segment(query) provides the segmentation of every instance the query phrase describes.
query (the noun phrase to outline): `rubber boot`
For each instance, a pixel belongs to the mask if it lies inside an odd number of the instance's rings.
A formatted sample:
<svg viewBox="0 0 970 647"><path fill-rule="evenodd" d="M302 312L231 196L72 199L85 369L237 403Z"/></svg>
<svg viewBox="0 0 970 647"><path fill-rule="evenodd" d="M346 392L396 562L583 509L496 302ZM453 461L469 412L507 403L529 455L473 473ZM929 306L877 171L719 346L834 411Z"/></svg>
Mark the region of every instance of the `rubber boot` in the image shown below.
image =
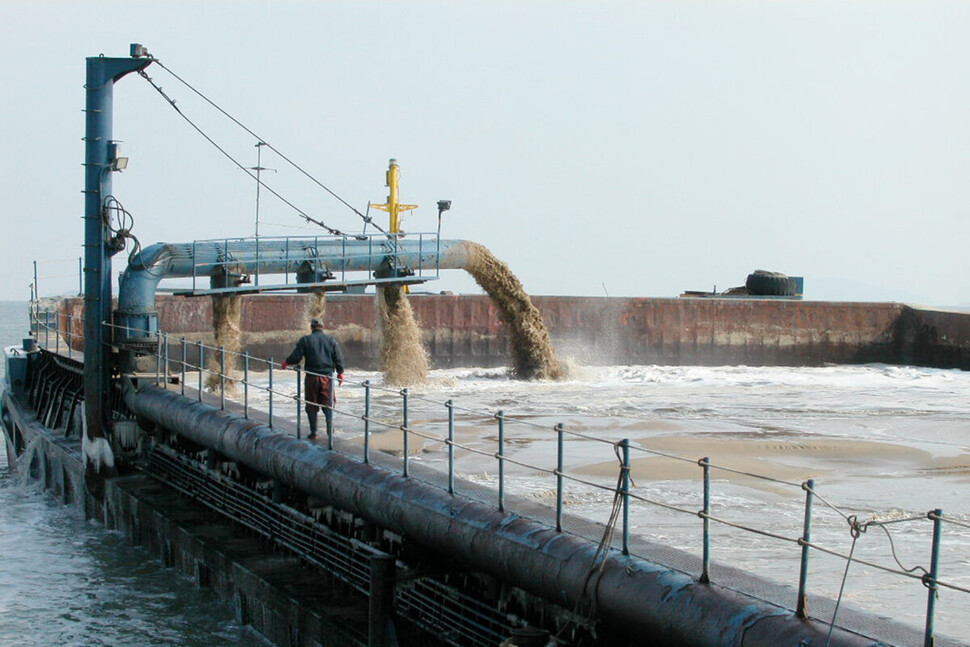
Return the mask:
<svg viewBox="0 0 970 647"><path fill-rule="evenodd" d="M317 438L317 429L318 411L307 411L308 422L309 426L310 432L307 438L311 440Z"/></svg>

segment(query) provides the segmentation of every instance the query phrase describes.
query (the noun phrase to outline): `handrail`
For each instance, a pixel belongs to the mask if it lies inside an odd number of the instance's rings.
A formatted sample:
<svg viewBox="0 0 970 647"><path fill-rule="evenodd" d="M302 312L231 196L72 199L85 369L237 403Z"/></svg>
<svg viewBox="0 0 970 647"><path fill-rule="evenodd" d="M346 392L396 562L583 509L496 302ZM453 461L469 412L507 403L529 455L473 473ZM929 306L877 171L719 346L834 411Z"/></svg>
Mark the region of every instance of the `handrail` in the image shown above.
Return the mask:
<svg viewBox="0 0 970 647"><path fill-rule="evenodd" d="M216 246L223 250L219 258L193 262L191 276L192 291L208 288L199 286L198 282L222 271L230 275L232 269L240 264L241 259L233 258L229 244L252 245L253 255L245 260L246 265L253 268L254 287L258 288L266 275L284 274L283 285L291 285L290 279L295 266L308 260L306 249L317 249L322 241L340 242L342 253L338 256L339 267L325 268L338 272L337 281L346 282L347 274L354 271L347 264L374 257L374 243L390 245L389 257L392 270L397 271L402 267L397 241L406 238L417 241L417 265L411 269L417 277L428 280L440 277L439 236L434 232L409 232L392 236L382 233L322 236L277 236L237 237L197 240L191 242L193 260L199 256L196 251L201 246ZM361 242L366 240L366 248L356 253L347 251L347 241ZM267 249L281 249L283 256L267 254ZM433 253L435 262L427 265L424 257ZM282 263L283 269L269 272L264 268L279 268Z"/></svg>
<svg viewBox="0 0 970 647"><path fill-rule="evenodd" d="M803 578L807 573L809 549L843 559L847 568L856 564L921 582L933 597L939 588L970 594L970 588L939 577L936 563L929 568L919 567L921 574L902 568L893 552L898 568L854 556L810 539L812 500L819 501L847 522L854 542L867 526L880 526L888 535L887 522L875 518L862 522L819 495L813 481L795 483L671 453L634 446L627 440L616 442L573 430L561 424L545 425L518 418L503 411L495 413L458 405L450 400L442 402L401 389L348 380L344 384L365 390L362 410L350 410L344 403L333 407L333 413L353 425L360 421L364 439L363 462L369 462L369 448L375 430L401 430L405 447L410 436L441 444L448 449L448 487L451 492L456 474L454 450L498 461L497 506L505 510L506 466L513 466L555 478L557 527L562 517L566 484L586 487L621 499L625 508L635 502L702 519L705 556L701 581L709 581L707 550L711 537L709 521L800 547ZM568 473L563 467L562 448L555 468L529 463L508 454L510 430L517 428L537 430L607 447L615 454L621 474L630 470L629 452L698 465L703 470L705 491L703 509L693 509L633 492L613 481L609 485ZM169 334L158 332L156 348L156 384L167 388L173 364L184 396L189 373L198 373L197 399L202 400L206 375L215 378L220 406L225 409L228 399L242 405L243 415L248 418L252 410L250 388L266 394L268 401L268 425L274 429L274 406L296 407L296 437L301 438L302 407L307 403L299 388L299 374L315 374L299 370L295 392L274 380L274 371L282 366L272 358L255 357L247 352L235 352L180 337L173 342ZM805 529L801 535L791 536L751 525L749 521L731 520L710 512L708 492L711 469L805 491ZM61 327L66 331L67 353L70 358L73 344L84 337L73 333L75 317L54 311L54 317L31 302L31 329L40 346L59 354L61 347ZM499 432L498 451L492 452L454 440L456 414L461 414L465 423L497 422ZM897 523L932 522L935 543L944 524L970 529L970 524L936 510L921 515L891 521ZM416 405L441 408L447 415L447 433L436 433L433 428L443 423L416 426L410 422ZM927 635L932 637L934 604L928 604L926 620ZM623 520L624 553L630 525L625 514ZM241 400L234 397L230 384L243 385ZM197 365L188 361L188 348L193 347L199 358ZM407 475L409 455L405 448L401 460L403 473ZM206 354L216 354L217 366L206 366ZM268 375L268 384L254 378L255 372ZM242 378L228 368L242 364ZM375 414L375 405L381 405L386 415ZM804 597L805 581L800 584L799 601ZM327 447L334 450L333 437L328 436ZM122 327L104 322L109 329ZM178 348L174 356L169 349Z"/></svg>

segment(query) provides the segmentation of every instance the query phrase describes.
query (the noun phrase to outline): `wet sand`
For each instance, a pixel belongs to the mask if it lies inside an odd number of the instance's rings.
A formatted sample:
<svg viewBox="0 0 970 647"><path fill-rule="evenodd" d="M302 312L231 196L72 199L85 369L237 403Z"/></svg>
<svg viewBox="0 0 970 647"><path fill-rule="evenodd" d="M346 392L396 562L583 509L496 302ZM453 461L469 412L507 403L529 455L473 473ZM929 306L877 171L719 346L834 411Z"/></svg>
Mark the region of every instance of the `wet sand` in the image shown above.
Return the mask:
<svg viewBox="0 0 970 647"><path fill-rule="evenodd" d="M750 475L755 474L792 483L800 483L810 478L825 477L828 481L837 480L842 474L847 478L864 474L869 478L890 478L901 472L920 471L966 475L970 481L970 454L947 457L935 457L925 450L898 444L859 440L823 438L785 442L713 437L709 434L665 436L643 438L633 443L644 449L682 457L683 460L661 456L644 456L643 452L631 450L631 475L640 482L655 481L700 480L702 473L697 461L706 456L715 468L710 472L713 479L729 481L760 489L775 490L773 483ZM586 476L605 477L617 474L617 462L604 461L579 467L575 471ZM724 467L737 472L718 469Z"/></svg>

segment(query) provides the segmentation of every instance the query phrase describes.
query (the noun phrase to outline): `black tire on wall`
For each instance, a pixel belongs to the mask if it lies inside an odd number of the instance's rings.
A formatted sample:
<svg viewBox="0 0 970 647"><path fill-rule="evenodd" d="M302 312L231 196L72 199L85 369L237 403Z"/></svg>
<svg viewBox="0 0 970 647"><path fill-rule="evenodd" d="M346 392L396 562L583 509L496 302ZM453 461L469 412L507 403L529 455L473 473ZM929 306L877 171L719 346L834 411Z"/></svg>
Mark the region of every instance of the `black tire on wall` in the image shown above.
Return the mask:
<svg viewBox="0 0 970 647"><path fill-rule="evenodd" d="M751 294L765 296L794 296L796 291L795 281L785 274L774 272L770 272L763 270L757 270L747 276L745 286Z"/></svg>

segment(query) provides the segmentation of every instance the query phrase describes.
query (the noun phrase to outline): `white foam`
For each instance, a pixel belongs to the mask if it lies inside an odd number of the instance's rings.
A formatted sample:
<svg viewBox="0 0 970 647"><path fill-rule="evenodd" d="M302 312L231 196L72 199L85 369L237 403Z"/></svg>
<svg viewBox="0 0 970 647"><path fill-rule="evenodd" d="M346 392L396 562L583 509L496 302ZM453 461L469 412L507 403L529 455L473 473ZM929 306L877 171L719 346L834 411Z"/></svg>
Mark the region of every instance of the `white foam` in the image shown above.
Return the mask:
<svg viewBox="0 0 970 647"><path fill-rule="evenodd" d="M85 465L93 464L96 472L100 472L102 466L111 470L114 466L114 458L112 449L106 438L102 437L94 438L89 438L86 421L86 416L82 410L82 452L85 457ZM85 406L82 402L82 408Z"/></svg>

